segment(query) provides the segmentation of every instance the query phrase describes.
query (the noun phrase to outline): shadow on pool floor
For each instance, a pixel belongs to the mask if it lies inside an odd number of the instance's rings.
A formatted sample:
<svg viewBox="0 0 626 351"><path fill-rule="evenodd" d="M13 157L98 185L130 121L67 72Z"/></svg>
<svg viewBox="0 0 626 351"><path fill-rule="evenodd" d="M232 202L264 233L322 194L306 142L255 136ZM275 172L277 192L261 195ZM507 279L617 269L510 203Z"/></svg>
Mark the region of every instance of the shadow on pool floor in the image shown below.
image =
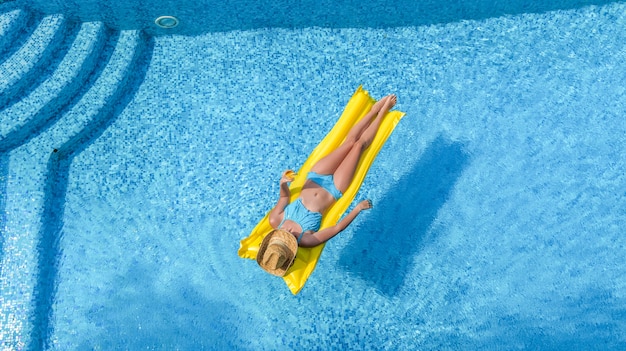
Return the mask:
<svg viewBox="0 0 626 351"><path fill-rule="evenodd" d="M410 172L394 185L381 201L377 211L375 210L361 226L362 230L352 238L340 256L339 265L347 271L370 283L385 295L392 296L397 293L412 265L414 256L418 254L432 223L441 207L445 204L454 185L469 163L469 157L463 150L463 145L458 142L452 142L440 136L432 142Z"/></svg>

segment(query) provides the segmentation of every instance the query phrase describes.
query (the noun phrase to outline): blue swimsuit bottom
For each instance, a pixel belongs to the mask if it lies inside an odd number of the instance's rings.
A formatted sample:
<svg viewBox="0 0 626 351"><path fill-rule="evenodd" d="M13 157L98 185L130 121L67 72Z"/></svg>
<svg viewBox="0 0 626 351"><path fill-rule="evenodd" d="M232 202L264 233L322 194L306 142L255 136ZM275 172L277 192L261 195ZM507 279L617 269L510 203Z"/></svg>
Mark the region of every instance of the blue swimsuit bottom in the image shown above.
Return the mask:
<svg viewBox="0 0 626 351"><path fill-rule="evenodd" d="M343 195L340 190L338 190L334 183L334 178L332 174L328 175L321 175L317 173L313 172L309 172L306 178L311 180L323 188L327 191L337 200Z"/></svg>

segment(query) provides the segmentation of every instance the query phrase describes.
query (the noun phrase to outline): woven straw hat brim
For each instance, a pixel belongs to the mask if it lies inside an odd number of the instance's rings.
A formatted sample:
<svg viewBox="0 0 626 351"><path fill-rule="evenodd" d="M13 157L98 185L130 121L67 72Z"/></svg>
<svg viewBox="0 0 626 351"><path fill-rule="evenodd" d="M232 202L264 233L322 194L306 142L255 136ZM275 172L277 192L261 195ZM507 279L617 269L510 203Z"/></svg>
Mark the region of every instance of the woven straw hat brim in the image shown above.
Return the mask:
<svg viewBox="0 0 626 351"><path fill-rule="evenodd" d="M258 251L256 260L260 267L269 273L278 276L284 276L287 271L294 261L298 247L297 239L290 233L283 230L274 230L265 236L261 244ZM263 259L267 249L273 240L280 240L290 252L291 254L286 261L281 267L274 269L263 264Z"/></svg>

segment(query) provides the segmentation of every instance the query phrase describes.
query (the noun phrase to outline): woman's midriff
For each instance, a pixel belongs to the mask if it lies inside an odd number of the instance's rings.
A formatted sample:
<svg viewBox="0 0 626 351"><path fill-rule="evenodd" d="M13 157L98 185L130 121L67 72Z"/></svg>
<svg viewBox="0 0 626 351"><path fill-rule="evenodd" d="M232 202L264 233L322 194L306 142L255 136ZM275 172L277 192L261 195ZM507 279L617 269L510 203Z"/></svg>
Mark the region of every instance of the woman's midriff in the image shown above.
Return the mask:
<svg viewBox="0 0 626 351"><path fill-rule="evenodd" d="M300 195L303 204L309 211L322 213L335 202L335 198L327 191L316 183L308 179L303 186Z"/></svg>

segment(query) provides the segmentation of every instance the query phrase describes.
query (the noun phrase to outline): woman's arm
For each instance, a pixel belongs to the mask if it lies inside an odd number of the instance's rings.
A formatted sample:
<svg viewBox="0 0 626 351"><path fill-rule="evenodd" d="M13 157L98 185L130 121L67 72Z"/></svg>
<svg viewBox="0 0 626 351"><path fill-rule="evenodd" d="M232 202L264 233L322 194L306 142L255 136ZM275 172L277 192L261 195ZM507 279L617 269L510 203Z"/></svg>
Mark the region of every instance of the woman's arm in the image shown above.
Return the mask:
<svg viewBox="0 0 626 351"><path fill-rule="evenodd" d="M273 228L277 228L282 220L285 207L289 204L290 192L288 182L293 181L293 177L290 175L289 171L285 171L282 176L280 182L280 187L279 198L275 206L271 211L269 215L269 220L270 224Z"/></svg>
<svg viewBox="0 0 626 351"><path fill-rule="evenodd" d="M348 227L361 211L373 208L370 200L365 200L360 202L357 206L335 225L324 229L309 235L304 235L300 242L300 246L305 247L314 247L323 243L335 236Z"/></svg>

